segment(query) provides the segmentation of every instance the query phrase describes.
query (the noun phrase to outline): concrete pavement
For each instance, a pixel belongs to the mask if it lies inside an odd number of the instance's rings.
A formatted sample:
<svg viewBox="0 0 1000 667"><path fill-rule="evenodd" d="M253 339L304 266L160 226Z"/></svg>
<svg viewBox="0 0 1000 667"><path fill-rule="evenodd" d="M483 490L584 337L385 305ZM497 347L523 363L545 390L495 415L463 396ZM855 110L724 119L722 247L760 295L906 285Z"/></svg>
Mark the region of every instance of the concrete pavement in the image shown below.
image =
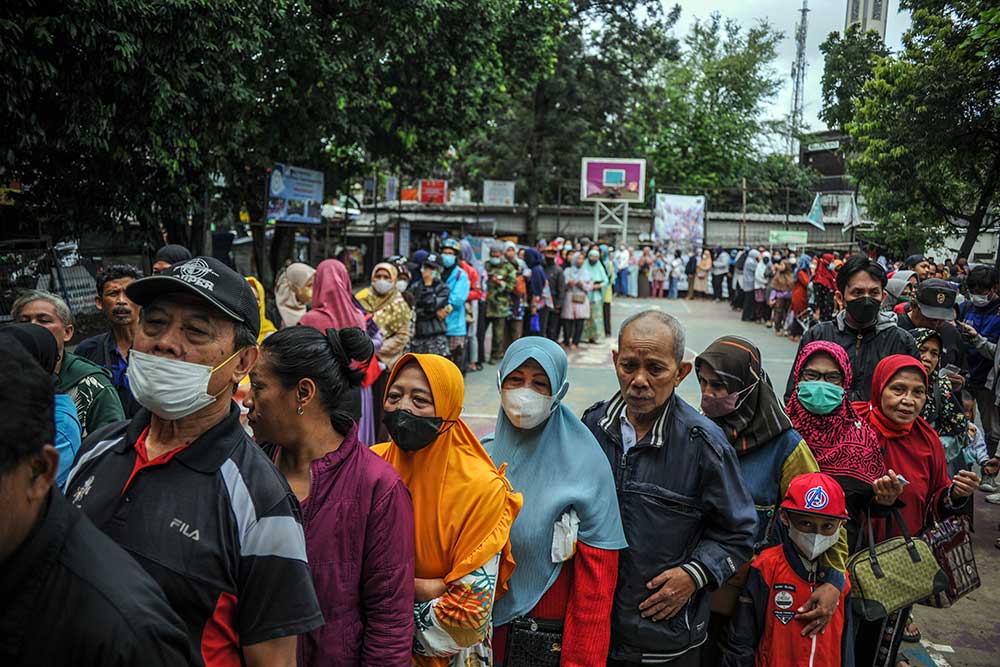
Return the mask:
<svg viewBox="0 0 1000 667"><path fill-rule="evenodd" d="M992 545L1000 533L1000 506L990 505L977 496L975 552L983 586L950 609L940 610L917 606L914 614L924 638L922 645L903 644L914 667L1000 667L1000 576L1000 551ZM782 393L796 353L796 345L760 325L741 322L738 315L725 305L706 301L616 299L612 307L613 331L617 334L618 326L626 317L646 309L660 309L679 318L686 330L686 357L691 360L719 336L730 334L744 336L760 347L764 366L777 392ZM610 354L616 342L612 339L597 345L583 345L579 351L570 354L569 392L564 402L578 414L594 403L609 397L618 389ZM467 375L464 418L479 436L492 432L499 407L499 393L497 389L497 366L486 365L484 371ZM700 392L693 372L680 386L680 396L695 406L700 402Z"/></svg>

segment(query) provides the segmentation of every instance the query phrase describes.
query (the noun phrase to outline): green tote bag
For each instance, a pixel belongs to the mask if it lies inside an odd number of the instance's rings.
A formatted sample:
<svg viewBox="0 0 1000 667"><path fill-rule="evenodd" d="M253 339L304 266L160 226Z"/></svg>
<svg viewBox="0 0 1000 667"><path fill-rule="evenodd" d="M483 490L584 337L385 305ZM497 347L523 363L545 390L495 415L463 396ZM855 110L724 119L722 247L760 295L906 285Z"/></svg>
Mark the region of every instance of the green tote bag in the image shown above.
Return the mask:
<svg viewBox="0 0 1000 667"><path fill-rule="evenodd" d="M868 548L853 555L848 562L848 571L850 576L852 605L868 621L880 620L892 613L916 603L944 590L948 583L948 577L941 569L929 545L921 540L913 540L895 507L892 514L903 535L875 544L872 522L868 520Z"/></svg>

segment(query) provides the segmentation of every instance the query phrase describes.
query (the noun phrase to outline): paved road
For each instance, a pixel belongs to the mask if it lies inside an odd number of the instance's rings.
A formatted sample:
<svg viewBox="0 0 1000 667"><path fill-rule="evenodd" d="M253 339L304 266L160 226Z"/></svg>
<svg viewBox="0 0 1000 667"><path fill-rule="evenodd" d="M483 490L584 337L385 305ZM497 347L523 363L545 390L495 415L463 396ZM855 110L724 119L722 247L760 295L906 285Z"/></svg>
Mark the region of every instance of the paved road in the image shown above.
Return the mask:
<svg viewBox="0 0 1000 667"><path fill-rule="evenodd" d="M977 499L976 555L984 586L947 611L918 607L915 615L924 637L923 645L904 644L914 667L1000 667L1000 551L992 546L1000 530L1000 506L986 504L980 495ZM782 392L794 359L796 346L763 326L741 322L738 316L725 305L704 301L619 299L612 306L613 331L628 316L646 309L660 309L679 318L687 331L686 354L691 360L719 336L729 334L744 336L755 342L761 351L765 368L777 390ZM611 357L614 339L601 344L585 346L570 355L570 390L565 402L578 414L594 403L612 395L617 388ZM466 379L465 419L479 436L492 432L499 404L495 366L487 366L483 372L469 374ZM693 373L680 386L680 396L696 406L700 400L699 388Z"/></svg>

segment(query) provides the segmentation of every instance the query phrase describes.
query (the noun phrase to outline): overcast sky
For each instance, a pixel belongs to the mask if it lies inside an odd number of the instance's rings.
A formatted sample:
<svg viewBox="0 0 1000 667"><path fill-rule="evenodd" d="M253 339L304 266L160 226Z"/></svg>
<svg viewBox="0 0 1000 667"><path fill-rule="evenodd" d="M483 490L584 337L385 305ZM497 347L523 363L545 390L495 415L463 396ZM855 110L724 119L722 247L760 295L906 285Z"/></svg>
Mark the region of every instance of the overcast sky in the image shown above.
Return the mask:
<svg viewBox="0 0 1000 667"><path fill-rule="evenodd" d="M774 118L788 116L791 103L791 65L795 57L794 32L800 16L801 0L665 0L664 4L667 8L679 3L682 9L681 17L676 29L676 35L680 38L686 34L695 17L704 18L717 10L723 17L736 19L743 26L751 25L758 19L763 19L786 36L779 46L776 67L784 82L784 86L772 105L769 116ZM817 117L821 103L821 80L823 69L823 61L819 46L831 31L843 32L847 0L809 0L807 43L807 68L804 98L804 121L810 130L821 130L825 126ZM910 24L909 12L899 13L899 0L889 0L889 15L887 23L886 43L893 50L901 49L901 37Z"/></svg>

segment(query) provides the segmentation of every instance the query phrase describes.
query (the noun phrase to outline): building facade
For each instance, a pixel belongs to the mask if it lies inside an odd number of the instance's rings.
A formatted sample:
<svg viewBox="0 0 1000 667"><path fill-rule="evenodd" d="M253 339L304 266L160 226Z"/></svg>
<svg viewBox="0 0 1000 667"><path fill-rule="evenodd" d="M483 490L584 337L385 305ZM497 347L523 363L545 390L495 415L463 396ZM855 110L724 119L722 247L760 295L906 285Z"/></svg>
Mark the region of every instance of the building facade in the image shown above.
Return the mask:
<svg viewBox="0 0 1000 667"><path fill-rule="evenodd" d="M845 30L852 25L859 25L863 32L874 30L884 39L886 34L886 26L888 15L888 0L847 0L846 4L845 25Z"/></svg>

